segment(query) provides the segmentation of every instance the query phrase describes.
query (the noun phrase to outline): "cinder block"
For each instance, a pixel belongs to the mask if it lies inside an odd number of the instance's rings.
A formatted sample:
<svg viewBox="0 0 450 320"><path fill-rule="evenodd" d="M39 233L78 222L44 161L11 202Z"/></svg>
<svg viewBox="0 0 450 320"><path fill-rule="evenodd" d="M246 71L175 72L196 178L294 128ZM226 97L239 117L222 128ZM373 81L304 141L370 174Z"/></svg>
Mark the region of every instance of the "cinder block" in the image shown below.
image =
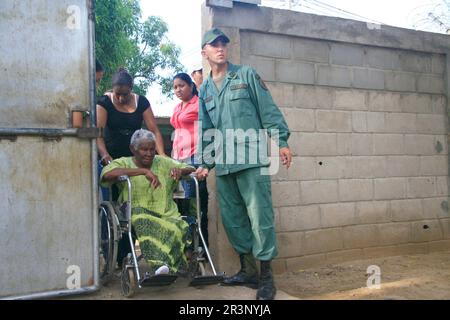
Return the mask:
<svg viewBox="0 0 450 320"><path fill-rule="evenodd" d="M303 255L305 238L304 232L281 232L277 234L277 240L278 248L279 252L277 257L279 258L294 257L298 256Z"/></svg>
<svg viewBox="0 0 450 320"><path fill-rule="evenodd" d="M317 157L316 164L317 175L318 179L331 179L348 178L352 178L352 168L350 159L346 157L339 157Z"/></svg>
<svg viewBox="0 0 450 320"><path fill-rule="evenodd" d="M355 133L351 135L351 154L355 156L360 155L372 155L373 153L373 135L371 134L361 134Z"/></svg>
<svg viewBox="0 0 450 320"><path fill-rule="evenodd" d="M392 256L397 256L411 254L425 254L429 252L428 243L424 243L418 244L408 243L410 244L403 244L391 246L386 246L373 248L365 248L363 249L366 259L370 258L374 258Z"/></svg>
<svg viewBox="0 0 450 320"><path fill-rule="evenodd" d="M445 55L441 54L433 54L431 58L432 59L432 63L431 72L437 74L443 75L445 73L446 63Z"/></svg>
<svg viewBox="0 0 450 320"><path fill-rule="evenodd" d="M318 66L318 74L316 84L321 85L327 86L344 87L352 87L352 73L350 68L333 66L326 66L320 65L322 66Z"/></svg>
<svg viewBox="0 0 450 320"><path fill-rule="evenodd" d="M292 55L292 42L290 37L285 36L268 34L258 33L251 33L250 40L250 50L252 54L256 55L269 57L274 58L284 58L289 59Z"/></svg>
<svg viewBox="0 0 450 320"><path fill-rule="evenodd" d="M358 202L356 205L356 213L359 224L368 224L383 223L391 221L392 218L389 209L389 203L386 201L371 201L367 202Z"/></svg>
<svg viewBox="0 0 450 320"><path fill-rule="evenodd" d="M411 73L397 72L385 72L385 89L392 91L396 91L415 92L416 90L416 82L415 75Z"/></svg>
<svg viewBox="0 0 450 320"><path fill-rule="evenodd" d="M309 268L320 266L325 264L326 262L326 254L318 254L316 255L310 255L294 258L292 258L286 259L287 271L290 272L298 272L299 270L303 270Z"/></svg>
<svg viewBox="0 0 450 320"><path fill-rule="evenodd" d="M363 248L364 255L365 259L371 259L383 257L396 256L407 254L409 247L406 246L408 245L395 245L393 246L385 246L375 247Z"/></svg>
<svg viewBox="0 0 450 320"><path fill-rule="evenodd" d="M329 51L330 51L328 43L323 41L310 40L302 38L298 38L293 40L294 55L294 59L298 59L298 60L315 62L328 63L329 61Z"/></svg>
<svg viewBox="0 0 450 320"><path fill-rule="evenodd" d="M353 171L353 178L382 178L386 176L387 161L385 156L355 156L351 159Z"/></svg>
<svg viewBox="0 0 450 320"><path fill-rule="evenodd" d="M337 153L336 134L332 133L302 133L298 134L294 133L291 138L292 144L294 151L297 155L306 156L319 156L336 155Z"/></svg>
<svg viewBox="0 0 450 320"><path fill-rule="evenodd" d="M334 104L334 109L349 110L367 110L366 99L366 94L364 91L354 90L346 90L340 89L335 92L336 94Z"/></svg>
<svg viewBox="0 0 450 320"><path fill-rule="evenodd" d="M411 135L405 134L405 154L412 155L432 155L437 153L435 147L435 137L431 135L416 135L418 134Z"/></svg>
<svg viewBox="0 0 450 320"><path fill-rule="evenodd" d="M376 155L396 155L405 153L404 147L404 142L403 135L397 134L373 134L373 153Z"/></svg>
<svg viewBox="0 0 450 320"><path fill-rule="evenodd" d="M416 123L417 119L417 115L412 113L385 113L385 124L386 132L393 133L417 133L417 127Z"/></svg>
<svg viewBox="0 0 450 320"><path fill-rule="evenodd" d="M274 101L278 107L285 107L292 108L297 107L298 101L295 101L294 96L294 86L290 84L279 83L273 82L267 82L266 84L271 94Z"/></svg>
<svg viewBox="0 0 450 320"><path fill-rule="evenodd" d="M322 180L320 181L304 181L300 182L301 190L302 204L310 204L329 203L338 202L338 188L337 181L333 180Z"/></svg>
<svg viewBox="0 0 450 320"><path fill-rule="evenodd" d="M449 203L448 198L444 197L439 197L441 198L435 198L421 199L422 203L424 215L424 218L429 219L445 218L449 218L450 217L449 208Z"/></svg>
<svg viewBox="0 0 450 320"><path fill-rule="evenodd" d="M421 73L431 73L431 55L427 53L421 53L409 51L402 51L400 55L400 63L402 71L407 71Z"/></svg>
<svg viewBox="0 0 450 320"><path fill-rule="evenodd" d="M446 114L447 111L446 100L445 96L441 95L432 95L431 98L431 103L432 113L437 114Z"/></svg>
<svg viewBox="0 0 450 320"><path fill-rule="evenodd" d="M317 164L316 163L315 158L309 157L294 157L289 169L281 168L280 167L280 171L283 170L287 173L289 180L313 180L317 178L316 172L316 168Z"/></svg>
<svg viewBox="0 0 450 320"><path fill-rule="evenodd" d="M325 88L316 86L296 85L294 88L294 92L296 104L294 105L298 108L315 109L332 109L333 103L335 96L334 90L331 88Z"/></svg>
<svg viewBox="0 0 450 320"><path fill-rule="evenodd" d="M387 131L386 128L385 113L383 112L368 112L367 115L368 132L379 133L383 133Z"/></svg>
<svg viewBox="0 0 450 320"><path fill-rule="evenodd" d="M352 132L351 116L350 112L337 111L325 110L317 110L316 113L317 130L320 132Z"/></svg>
<svg viewBox="0 0 450 320"><path fill-rule="evenodd" d="M435 177L418 177L416 178L408 178L408 198L425 198L435 196L437 195L436 188L436 181Z"/></svg>
<svg viewBox="0 0 450 320"><path fill-rule="evenodd" d="M347 249L363 248L376 246L380 243L378 231L378 225L357 225L353 226L344 227L342 232L344 241L344 248Z"/></svg>
<svg viewBox="0 0 450 320"><path fill-rule="evenodd" d="M411 238L411 223L389 223L385 224L378 225L379 236L380 244L383 245L396 245L410 242Z"/></svg>
<svg viewBox="0 0 450 320"><path fill-rule="evenodd" d="M443 155L448 154L448 139L447 135L435 135L434 138L435 153L437 154L441 154Z"/></svg>
<svg viewBox="0 0 450 320"><path fill-rule="evenodd" d="M410 243L406 245L400 245L402 246L406 246L406 251L407 249L408 254L428 254L429 252L429 248L428 243Z"/></svg>
<svg viewBox="0 0 450 320"><path fill-rule="evenodd" d="M339 197L340 201L352 201L373 200L373 179L347 179L345 180L339 180Z"/></svg>
<svg viewBox="0 0 450 320"><path fill-rule="evenodd" d="M386 159L387 176L392 177L400 177L417 176L420 171L420 158L417 156L388 156Z"/></svg>
<svg viewBox="0 0 450 320"><path fill-rule="evenodd" d="M343 245L342 228L333 228L331 229L312 231L305 232L305 239L304 246L305 250L304 255L327 252L343 249Z"/></svg>
<svg viewBox="0 0 450 320"><path fill-rule="evenodd" d="M429 249L430 252L447 251L449 250L450 246L450 240L442 240L440 241L435 241L428 243Z"/></svg>
<svg viewBox="0 0 450 320"><path fill-rule="evenodd" d="M391 49L381 49L372 47L368 47L367 51L366 49L367 54L366 58L366 62L370 67L379 69L390 70L398 70L401 68L400 61L399 52Z"/></svg>
<svg viewBox="0 0 450 320"><path fill-rule="evenodd" d="M385 75L383 71L371 69L363 68L365 69L353 68L353 87L358 88L364 89L379 90L383 90L385 85Z"/></svg>
<svg viewBox="0 0 450 320"><path fill-rule="evenodd" d="M448 175L448 156L441 156L435 155L437 156L424 156L420 157L420 174L424 176L441 176Z"/></svg>
<svg viewBox="0 0 450 320"><path fill-rule="evenodd" d="M281 110L288 124L289 129L293 132L293 131L304 132L311 132L315 131L315 114L314 110L290 108L282 108Z"/></svg>
<svg viewBox="0 0 450 320"><path fill-rule="evenodd" d="M387 92L381 91L375 91L373 92L369 92L368 98L369 110L374 111L381 111L398 112L402 111L400 101L400 94L396 93Z"/></svg>
<svg viewBox="0 0 450 320"><path fill-rule="evenodd" d="M272 198L274 207L287 206L292 206L299 205L299 200L300 194L299 183L296 181L283 181L279 182L272 182Z"/></svg>
<svg viewBox="0 0 450 320"><path fill-rule="evenodd" d="M417 129L418 133L424 133L443 134L447 134L447 127L448 119L447 115L427 114L417 114Z"/></svg>
<svg viewBox="0 0 450 320"><path fill-rule="evenodd" d="M436 195L439 196L448 196L449 194L449 189L448 176L444 176L446 177L436 177L437 193Z"/></svg>
<svg viewBox="0 0 450 320"><path fill-rule="evenodd" d="M245 56L241 58L241 63L247 65L248 65L256 69L261 78L265 81L274 81L276 80L275 73L275 60L273 59L254 56Z"/></svg>
<svg viewBox="0 0 450 320"><path fill-rule="evenodd" d="M414 222L412 224L412 242L426 242L439 240L443 240L443 231L438 220L426 220Z"/></svg>
<svg viewBox="0 0 450 320"><path fill-rule="evenodd" d="M447 219L440 219L438 220L442 228L443 234L444 239L450 239L450 219L446 218Z"/></svg>
<svg viewBox="0 0 450 320"><path fill-rule="evenodd" d="M417 91L419 92L428 93L441 94L445 93L445 87L444 78L440 75L434 75L422 74L417 77Z"/></svg>
<svg viewBox="0 0 450 320"><path fill-rule="evenodd" d="M275 275L279 275L283 274L287 272L286 259L274 259L272 262L272 268L273 272Z"/></svg>
<svg viewBox="0 0 450 320"><path fill-rule="evenodd" d="M330 204L320 205L321 221L323 229L324 228L336 227L343 226L353 225L357 223L355 213L355 203L338 203L334 204Z"/></svg>
<svg viewBox="0 0 450 320"><path fill-rule="evenodd" d="M402 111L404 112L423 113L427 114L432 113L432 103L431 105L432 96L428 94L405 93L400 95L400 106Z"/></svg>
<svg viewBox="0 0 450 320"><path fill-rule="evenodd" d="M279 208L280 214L280 232L291 231L300 231L311 230L320 228L320 211L318 205L313 205L311 206L306 206L284 207Z"/></svg>
<svg viewBox="0 0 450 320"><path fill-rule="evenodd" d="M330 59L330 63L335 65L356 66L363 66L364 60L364 51L363 47L344 44L331 43Z"/></svg>
<svg viewBox="0 0 450 320"><path fill-rule="evenodd" d="M367 118L367 112L363 112L356 111L352 112L352 128L353 132L359 133L363 133L368 131Z"/></svg>
<svg viewBox="0 0 450 320"><path fill-rule="evenodd" d="M314 84L315 80L315 69L314 64L300 62L288 60L276 60L276 81L291 83L296 84Z"/></svg>
<svg viewBox="0 0 450 320"><path fill-rule="evenodd" d="M406 196L406 178L385 178L381 179L374 179L374 194L375 192L374 198L377 200L400 199L404 199Z"/></svg>
<svg viewBox="0 0 450 320"><path fill-rule="evenodd" d="M337 155L352 155L352 134L348 133L343 133L341 134L337 134Z"/></svg>
<svg viewBox="0 0 450 320"><path fill-rule="evenodd" d="M336 264L349 261L363 259L364 257L364 253L362 249L354 249L350 250L341 250L333 252L327 253L326 256L327 264Z"/></svg>
<svg viewBox="0 0 450 320"><path fill-rule="evenodd" d="M423 212L422 203L420 199L412 199L410 200L401 200L391 201L390 205L392 218L392 221L396 222L401 221L411 221L423 219Z"/></svg>

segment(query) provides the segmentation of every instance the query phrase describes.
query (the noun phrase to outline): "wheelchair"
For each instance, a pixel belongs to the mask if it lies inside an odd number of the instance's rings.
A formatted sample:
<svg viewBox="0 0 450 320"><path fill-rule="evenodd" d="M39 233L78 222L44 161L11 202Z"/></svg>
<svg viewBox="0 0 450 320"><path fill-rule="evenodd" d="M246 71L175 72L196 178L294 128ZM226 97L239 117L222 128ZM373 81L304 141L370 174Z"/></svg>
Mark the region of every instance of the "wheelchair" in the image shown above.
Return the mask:
<svg viewBox="0 0 450 320"><path fill-rule="evenodd" d="M128 190L128 198L126 202L120 205L111 201L102 201L99 207L99 253L100 281L104 286L110 281L114 274L118 250L118 244L122 237L128 237L131 245L131 254L124 258L120 277L122 295L126 297L132 297L138 288L161 286L166 286L175 282L178 277L176 274L167 274L153 275L145 271L145 263L142 263L143 258L142 254L138 255L134 243L133 232L131 222L131 208L132 200L131 196L132 184L128 176L121 176L118 180L127 184ZM217 284L223 281L224 274L218 274L215 267L208 248L205 242L201 229L200 203L199 196L196 196L197 206L197 216L195 222L190 225L192 232L193 252L191 257L188 262L188 274L190 286L200 286L204 285ZM196 195L199 195L199 186L198 181L195 176L192 174L183 178L195 180ZM207 274L205 266L206 257L210 264L213 274Z"/></svg>

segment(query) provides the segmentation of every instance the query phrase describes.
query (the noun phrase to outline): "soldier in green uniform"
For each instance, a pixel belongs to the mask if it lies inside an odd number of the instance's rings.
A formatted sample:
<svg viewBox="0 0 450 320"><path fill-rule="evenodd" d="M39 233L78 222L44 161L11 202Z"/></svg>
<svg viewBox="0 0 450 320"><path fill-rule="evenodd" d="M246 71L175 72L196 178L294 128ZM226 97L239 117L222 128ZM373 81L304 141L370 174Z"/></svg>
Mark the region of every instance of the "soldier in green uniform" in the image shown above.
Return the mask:
<svg viewBox="0 0 450 320"><path fill-rule="evenodd" d="M201 166L197 171L197 175L201 179L206 177L212 168L216 168L217 191L222 220L230 243L240 256L241 268L238 273L224 280L224 285L243 285L257 289L257 299L264 300L273 299L276 293L271 267L271 261L277 254L277 249L274 225L274 216L271 195L271 185L270 176L266 173L269 163L267 153L267 142L261 132L266 132L273 139L277 136L279 151L282 162L288 169L293 158L287 142L290 133L284 118L263 81L253 68L241 65L234 65L228 61L228 46L229 38L220 30L215 28L206 32L202 41L202 55L211 65L211 73L200 89L199 104L199 150L198 155ZM260 274L258 275L256 260L260 260ZM211 128L216 130L213 138L210 139Z"/></svg>

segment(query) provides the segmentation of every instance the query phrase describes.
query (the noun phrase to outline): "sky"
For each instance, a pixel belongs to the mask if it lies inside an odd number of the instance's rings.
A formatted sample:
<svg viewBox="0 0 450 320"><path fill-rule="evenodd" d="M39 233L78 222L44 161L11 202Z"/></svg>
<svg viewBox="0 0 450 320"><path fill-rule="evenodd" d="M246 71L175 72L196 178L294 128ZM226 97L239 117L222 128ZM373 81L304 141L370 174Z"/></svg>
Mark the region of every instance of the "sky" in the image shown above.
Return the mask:
<svg viewBox="0 0 450 320"><path fill-rule="evenodd" d="M436 6L439 0L330 0L290 0L294 4L300 4L292 9L300 11L323 15L338 16L356 20L364 20L398 27L430 31L430 25L423 21L424 13ZM143 17L143 20L152 15L162 17L169 27L168 38L181 48L180 60L189 73L201 64L201 5L206 0L140 0ZM149 90L147 97L152 104L152 108L156 116L170 116L175 106L179 101L175 96L173 100L163 97L158 87L154 86ZM262 5L284 9L288 9L286 0L262 0ZM350 15L349 13L355 14L359 16ZM334 9L326 5L332 5Z"/></svg>

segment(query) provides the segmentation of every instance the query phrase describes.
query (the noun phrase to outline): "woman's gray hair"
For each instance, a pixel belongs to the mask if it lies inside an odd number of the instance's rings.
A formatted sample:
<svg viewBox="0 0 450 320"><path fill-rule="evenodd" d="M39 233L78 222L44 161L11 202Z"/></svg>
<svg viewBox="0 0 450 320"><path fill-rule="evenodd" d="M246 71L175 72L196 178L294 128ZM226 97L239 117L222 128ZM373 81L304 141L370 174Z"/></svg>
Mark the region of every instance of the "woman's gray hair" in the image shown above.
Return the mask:
<svg viewBox="0 0 450 320"><path fill-rule="evenodd" d="M147 141L151 141L155 142L155 135L151 132L147 130L143 129L138 129L140 130L135 131L132 136L131 138L130 145L134 150L137 150L140 144L144 141L149 142Z"/></svg>

